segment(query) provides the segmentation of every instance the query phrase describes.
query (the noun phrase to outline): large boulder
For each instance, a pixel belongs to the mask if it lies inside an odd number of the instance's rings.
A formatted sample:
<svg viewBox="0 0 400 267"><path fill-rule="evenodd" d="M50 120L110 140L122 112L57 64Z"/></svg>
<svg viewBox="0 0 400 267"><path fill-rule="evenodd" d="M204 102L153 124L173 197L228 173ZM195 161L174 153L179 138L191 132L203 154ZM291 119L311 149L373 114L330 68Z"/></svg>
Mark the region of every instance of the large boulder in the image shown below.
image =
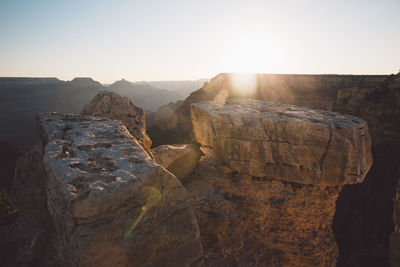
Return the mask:
<svg viewBox="0 0 400 267"><path fill-rule="evenodd" d="M47 196L48 208L57 232L57 248L61 261L67 266L187 266L201 262L202 250L197 222L185 189L175 177L153 161L120 121L115 121L97 117L68 115L45 113L38 117L44 149L43 161L47 177Z"/></svg>
<svg viewBox="0 0 400 267"><path fill-rule="evenodd" d="M353 116L248 99L228 100L222 103L207 102L192 104L192 122L196 140L205 154L193 174L184 181L184 185L192 197L200 228L206 266L336 266L339 253L332 227L336 210L336 204L343 185L362 182L371 165L370 141L366 122Z"/></svg>
<svg viewBox="0 0 400 267"><path fill-rule="evenodd" d="M195 149L194 145L190 144L179 144L175 145L162 145L150 150L156 162L171 172L181 181L193 172L201 156L199 152Z"/></svg>
<svg viewBox="0 0 400 267"><path fill-rule="evenodd" d="M80 115L88 115L119 120L123 123L130 133L148 149L150 149L152 142L146 133L145 114L142 109L134 105L128 97L123 97L115 93L107 91L100 91L92 100L92 101L83 108Z"/></svg>
<svg viewBox="0 0 400 267"><path fill-rule="evenodd" d="M205 153L219 158L228 166L239 173L259 177L264 177L305 184L336 185L358 183L362 182L372 163L370 144L370 139L366 122L357 117L319 110L312 110L307 108L248 99L230 100L223 105L207 102L192 104L192 122L196 139L201 145Z"/></svg>

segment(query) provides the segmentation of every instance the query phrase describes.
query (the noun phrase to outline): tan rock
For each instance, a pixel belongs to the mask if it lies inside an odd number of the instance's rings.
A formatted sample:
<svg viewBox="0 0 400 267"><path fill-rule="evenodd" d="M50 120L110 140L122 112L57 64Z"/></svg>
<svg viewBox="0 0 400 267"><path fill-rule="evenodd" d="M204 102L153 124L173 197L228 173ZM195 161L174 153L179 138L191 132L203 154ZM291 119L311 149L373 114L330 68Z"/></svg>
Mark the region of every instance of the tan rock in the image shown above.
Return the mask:
<svg viewBox="0 0 400 267"><path fill-rule="evenodd" d="M185 189L175 177L153 161L120 121L114 121L98 117L55 114L45 113L38 118L44 147L44 155L43 160L47 177L47 199L49 211L56 227L59 255L65 266L188 266L201 261L202 253L197 222Z"/></svg>
<svg viewBox="0 0 400 267"><path fill-rule="evenodd" d="M332 230L332 222L334 217L336 203L341 187L324 187L300 184L268 179L224 173L219 163L212 159L203 156L194 173L185 180L185 186L192 198L200 229L206 266L336 266L336 259L338 255L338 249Z"/></svg>
<svg viewBox="0 0 400 267"><path fill-rule="evenodd" d="M218 158L233 170L242 174L305 184L336 185L361 183L372 164L372 159L370 147L370 139L366 122L353 116L295 106L248 99L238 100L229 100L223 105L218 105L213 102L207 102L192 104L192 121L195 138L201 145L204 152L209 156Z"/></svg>
<svg viewBox="0 0 400 267"><path fill-rule="evenodd" d="M121 96L115 93L106 91L101 91L93 98L94 99L81 110L81 115L89 115L93 116L119 120L123 123L130 133L147 148L150 149L152 143L146 132L145 115L143 109L135 106L129 98Z"/></svg>
<svg viewBox="0 0 400 267"><path fill-rule="evenodd" d="M201 155L191 144L178 144L176 145L162 145L155 148L151 150L156 162L171 172L181 181L190 174L191 174L195 167L196 167Z"/></svg>

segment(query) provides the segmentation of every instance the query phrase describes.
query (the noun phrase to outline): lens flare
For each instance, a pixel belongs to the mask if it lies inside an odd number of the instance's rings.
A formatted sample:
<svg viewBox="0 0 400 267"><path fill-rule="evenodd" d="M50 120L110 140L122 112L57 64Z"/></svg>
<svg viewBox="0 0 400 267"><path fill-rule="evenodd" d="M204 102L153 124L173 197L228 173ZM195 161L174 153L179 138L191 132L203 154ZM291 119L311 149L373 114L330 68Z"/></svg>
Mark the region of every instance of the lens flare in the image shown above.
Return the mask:
<svg viewBox="0 0 400 267"><path fill-rule="evenodd" d="M159 190L153 187L149 186L145 186L142 191L142 193L146 196L145 199L145 204L142 206L141 211L138 217L135 221L125 232L124 237L128 238L132 237L133 233L134 230L142 219L143 217L151 207L155 205L159 202L161 201L161 194Z"/></svg>

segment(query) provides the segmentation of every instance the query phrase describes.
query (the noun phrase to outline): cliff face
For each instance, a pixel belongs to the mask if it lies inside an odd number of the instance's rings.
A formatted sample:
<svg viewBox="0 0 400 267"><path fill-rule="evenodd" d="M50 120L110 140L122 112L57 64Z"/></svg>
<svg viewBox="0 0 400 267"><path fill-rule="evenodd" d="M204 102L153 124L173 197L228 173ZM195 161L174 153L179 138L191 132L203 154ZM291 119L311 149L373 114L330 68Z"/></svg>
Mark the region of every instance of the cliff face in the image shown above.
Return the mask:
<svg viewBox="0 0 400 267"><path fill-rule="evenodd" d="M181 107L167 120L161 121L152 126L149 130L150 137L156 144L167 143L178 143L184 140L193 140L192 130L190 116L190 105L197 102L208 101L233 97L245 98L250 97L256 99L297 105L317 109L322 109L364 117L360 116L367 111L372 111L371 104L380 106L389 104L391 107L393 102L399 102L399 96L395 87L400 85L393 79L389 76L381 75L372 76L354 75L287 75L259 74L255 76L257 88L253 94L248 94L244 91L240 92L234 90L231 74L219 74L206 84L200 89L194 92L186 99ZM352 94L347 94L342 92L351 90L357 93ZM389 114L390 111L382 109L382 112ZM377 117L376 114L372 114L371 119Z"/></svg>
<svg viewBox="0 0 400 267"><path fill-rule="evenodd" d="M389 237L393 229L393 202L392 198L397 184L399 164L397 154L400 147L400 77L393 75L388 76L336 75L275 75L261 74L257 75L257 86L254 94L239 93L234 91L230 74L219 74L197 91L192 93L184 102L180 108L168 119L158 122L147 131L155 145L175 143L195 142L190 115L190 104L205 101L221 101L230 97L241 98L250 98L327 110L356 116L364 120L368 123L371 140L374 163L370 171L362 184L349 185L344 187L339 196L333 225L335 237L339 246L339 253L338 266L369 265L388 266L389 262L388 255Z"/></svg>
<svg viewBox="0 0 400 267"><path fill-rule="evenodd" d="M167 265L172 266L189 265L201 260L202 252L197 222L186 191L176 178L152 160L121 122L100 118L48 113L40 115L39 120L44 149L43 162L47 178L47 201L50 214L56 229L56 248L63 265L74 266L156 266Z"/></svg>
<svg viewBox="0 0 400 267"><path fill-rule="evenodd" d="M336 201L343 185L362 182L372 163L369 134L366 122L353 116L347 116L288 105L282 105L253 100L229 100L223 105L207 102L192 105L192 122L196 139L206 156L185 184L194 201L200 227L201 237L205 251L206 263L211 266L229 265L282 266L335 266L338 253L338 249L332 229L332 224L336 210Z"/></svg>

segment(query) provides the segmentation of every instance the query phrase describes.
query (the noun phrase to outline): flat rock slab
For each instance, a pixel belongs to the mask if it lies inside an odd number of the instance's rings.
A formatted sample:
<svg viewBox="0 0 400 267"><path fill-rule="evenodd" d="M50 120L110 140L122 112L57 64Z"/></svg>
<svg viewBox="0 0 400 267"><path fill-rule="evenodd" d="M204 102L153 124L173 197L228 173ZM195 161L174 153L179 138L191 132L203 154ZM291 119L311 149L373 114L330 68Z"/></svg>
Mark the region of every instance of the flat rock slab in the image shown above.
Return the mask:
<svg viewBox="0 0 400 267"><path fill-rule="evenodd" d="M353 116L295 106L248 99L231 99L221 106L211 102L193 103L191 110L193 128L196 140L201 144L203 152L212 157L218 158L234 171L243 174L305 184L327 185L336 185L361 183L372 165L372 158L367 123L363 120Z"/></svg>
<svg viewBox="0 0 400 267"><path fill-rule="evenodd" d="M97 117L44 113L38 117L44 148L44 156L43 160L48 178L47 185L48 207L58 234L58 249L61 259L69 266L156 266L165 264L170 266L189 265L201 259L202 252L197 222L189 201L187 192L176 177L154 162L121 122Z"/></svg>

